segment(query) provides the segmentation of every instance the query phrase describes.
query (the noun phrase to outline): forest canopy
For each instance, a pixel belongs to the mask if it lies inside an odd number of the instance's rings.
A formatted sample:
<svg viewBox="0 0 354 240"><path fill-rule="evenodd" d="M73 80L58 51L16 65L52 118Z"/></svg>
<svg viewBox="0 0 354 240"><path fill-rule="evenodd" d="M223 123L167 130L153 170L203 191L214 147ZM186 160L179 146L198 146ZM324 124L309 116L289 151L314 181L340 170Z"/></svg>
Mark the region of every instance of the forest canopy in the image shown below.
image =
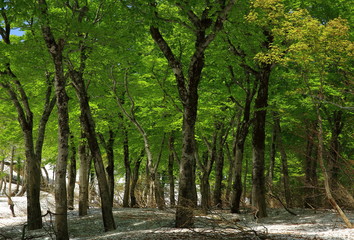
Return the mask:
<svg viewBox="0 0 354 240"><path fill-rule="evenodd" d="M279 207L334 208L339 212L347 226L352 226L342 209L354 209L353 177L354 121L353 86L354 79L353 8L351 1L309 0L198 1L82 0L10 0L0 2L0 168L0 192L5 178L4 164L12 165L18 182L17 189L8 192L9 197L26 193L28 204L28 229L37 229L42 227L39 191L55 191L56 217L55 225L58 239L68 239L67 210L74 208L74 192L76 177L80 181L79 214L87 215L90 182L97 186L96 197L101 203L104 231L116 229L111 207L119 205L126 207L176 207L176 227L194 227L194 210L200 208L206 213L213 208L229 209L236 214L247 203L251 203L257 218L267 217L267 208ZM55 177L49 176L46 170L53 170ZM122 192L122 199L117 198L118 192Z"/></svg>

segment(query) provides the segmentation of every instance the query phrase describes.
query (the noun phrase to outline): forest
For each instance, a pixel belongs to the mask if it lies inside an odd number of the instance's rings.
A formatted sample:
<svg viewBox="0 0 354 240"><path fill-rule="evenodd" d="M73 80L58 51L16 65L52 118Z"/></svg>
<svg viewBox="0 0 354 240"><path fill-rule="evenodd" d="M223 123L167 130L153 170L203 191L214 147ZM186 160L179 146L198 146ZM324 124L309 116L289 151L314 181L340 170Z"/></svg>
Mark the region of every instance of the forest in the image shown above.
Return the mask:
<svg viewBox="0 0 354 240"><path fill-rule="evenodd" d="M194 229L198 224L197 217L219 211L234 215L246 212L256 220L268 219L273 209L282 209L295 216L294 209L332 209L348 229L353 228L354 192L354 100L354 13L354 6L350 0L115 0L5 0L0 2L0 194L7 202L15 218L14 200L18 195L26 198L26 231L41 229L45 226L41 197L42 193L53 194L53 208L46 213L54 216L53 225L55 239L72 239L69 217L73 210L81 217L89 215L91 208L99 209L100 222L94 226L104 232L119 231L120 219L115 213L117 208L143 208L172 211L173 227L177 229ZM8 239L2 233L0 224L0 238Z"/></svg>

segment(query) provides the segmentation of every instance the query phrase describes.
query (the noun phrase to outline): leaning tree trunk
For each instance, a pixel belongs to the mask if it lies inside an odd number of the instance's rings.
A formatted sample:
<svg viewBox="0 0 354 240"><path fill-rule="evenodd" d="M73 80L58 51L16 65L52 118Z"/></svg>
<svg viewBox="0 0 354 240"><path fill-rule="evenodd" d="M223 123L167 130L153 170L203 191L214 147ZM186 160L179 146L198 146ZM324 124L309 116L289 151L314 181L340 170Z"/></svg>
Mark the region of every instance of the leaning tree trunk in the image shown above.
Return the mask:
<svg viewBox="0 0 354 240"><path fill-rule="evenodd" d="M320 106L318 105L316 106L318 125L318 135L317 133L318 141L318 158L324 179L324 183L326 196L328 200L332 206L337 212L340 216L348 228L352 228L354 226L353 225L339 206L334 198L333 198L330 186L330 181L328 173L324 163L323 156L324 151L323 146L323 135L322 122L322 118L320 112Z"/></svg>
<svg viewBox="0 0 354 240"><path fill-rule="evenodd" d="M104 227L105 231L111 231L117 228L116 227L115 223L112 210L112 203L104 167L101 152L99 146L93 118L91 112L88 99L87 92L84 82L83 77L83 73L72 70L70 72L80 104L81 114L81 124L83 129L84 129L88 144L94 161L94 165L97 177L101 202L101 208Z"/></svg>

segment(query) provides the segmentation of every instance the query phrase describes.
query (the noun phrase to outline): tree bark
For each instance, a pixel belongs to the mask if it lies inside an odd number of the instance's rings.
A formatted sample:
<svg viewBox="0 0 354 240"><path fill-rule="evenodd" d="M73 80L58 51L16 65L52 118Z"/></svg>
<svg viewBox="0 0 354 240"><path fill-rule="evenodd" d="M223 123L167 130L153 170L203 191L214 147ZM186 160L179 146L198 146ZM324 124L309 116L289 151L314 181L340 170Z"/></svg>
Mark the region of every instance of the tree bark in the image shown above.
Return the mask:
<svg viewBox="0 0 354 240"><path fill-rule="evenodd" d="M344 126L343 117L343 112L339 110L333 112L332 116L328 116L328 120L330 124L331 128L331 136L329 150L328 167L328 171L330 182L331 189L336 189L338 181L340 168L340 161L339 161L341 157L339 153L340 151L340 135Z"/></svg>
<svg viewBox="0 0 354 240"><path fill-rule="evenodd" d="M123 149L124 157L125 177L125 184L123 202L123 207L129 207L129 201L131 194L130 195L131 187L131 177L132 179L131 172L130 160L129 149L129 143L128 132L125 126L124 126L122 130L123 138ZM123 117L121 120L123 121Z"/></svg>
<svg viewBox="0 0 354 240"><path fill-rule="evenodd" d="M306 132L307 138L307 142L305 156L305 189L304 187L305 192L304 207L309 208L317 207L317 187L318 183L317 168L317 160L315 148L315 141L317 129L317 121L311 122L310 120L310 124L307 124Z"/></svg>
<svg viewBox="0 0 354 240"><path fill-rule="evenodd" d="M68 208L69 210L73 210L74 208L74 201L75 197L74 193L76 181L76 146L73 138L75 137L73 136L71 136L71 152L70 163L68 173L68 191L67 189L68 197Z"/></svg>
<svg viewBox="0 0 354 240"><path fill-rule="evenodd" d="M138 205L135 194L135 191L137 183L139 176L139 171L140 165L144 155L145 151L144 149L143 149L135 162L133 171L131 184L130 199L130 206L133 207L137 207Z"/></svg>
<svg viewBox="0 0 354 240"><path fill-rule="evenodd" d="M318 132L317 136L318 140L318 158L324 179L324 183L326 196L328 200L332 206L337 212L340 216L348 228L353 228L353 225L339 206L334 198L333 198L330 186L330 179L326 168L324 163L323 156L324 151L323 146L323 135L322 118L320 112L320 107L318 104L316 107L317 114L318 128Z"/></svg>
<svg viewBox="0 0 354 240"><path fill-rule="evenodd" d="M224 159L224 150L223 152L224 144L224 136L225 130L223 124L219 123L216 123L217 127L215 128L219 131L218 138L216 144L216 149L215 170L215 181L213 197L213 205L219 208L222 208L222 198L221 200L222 194L223 185L222 183L223 179Z"/></svg>
<svg viewBox="0 0 354 240"><path fill-rule="evenodd" d="M103 220L103 223L105 231L111 231L117 228L116 227L115 223L112 210L112 203L104 167L101 152L99 146L96 132L95 128L95 124L90 109L86 87L83 78L83 72L78 72L75 70L71 70L70 73L75 86L76 93L80 103L81 116L80 119L82 127L85 133L90 150L94 161L94 165L97 177L101 202L101 208Z"/></svg>
<svg viewBox="0 0 354 240"><path fill-rule="evenodd" d="M257 209L257 217L261 218L267 216L266 208L265 193L265 178L264 173L265 165L265 161L264 157L265 153L265 134L266 112L266 108L268 105L268 88L269 80L271 69L271 65L265 65L256 76L259 83L259 86L256 99L255 100L254 125L252 136L253 156L253 170L252 181L253 185L252 192L252 198L253 204Z"/></svg>
<svg viewBox="0 0 354 240"><path fill-rule="evenodd" d="M107 159L108 163L106 168L108 185L109 187L109 192L112 204L112 208L113 206L114 192L115 181L114 180L114 148L113 150L116 133L110 128L109 127L109 132L108 130L109 136L108 141L106 142L103 135L102 134L98 134L101 140L101 142L105 149L107 155Z"/></svg>
<svg viewBox="0 0 354 240"><path fill-rule="evenodd" d="M188 80L184 76L182 64L174 55L170 47L161 34L159 28L150 25L150 33L155 42L163 53L175 75L179 95L183 105L182 146L182 154L180 162L180 170L179 187L178 204L176 212L176 227L182 227L186 228L194 226L193 210L196 205L196 194L195 175L196 161L195 156L196 152L195 139L195 124L197 115L198 103L198 86L201 79L201 75L204 65L204 53L206 49L215 38L217 33L223 28L223 23L236 2L235 0L231 0L226 4L219 4L220 10L214 22L209 16L209 5L205 8L200 19L192 10L184 8L183 4L177 4L181 11L186 13L194 29L196 39L194 52L189 63L188 70ZM210 34L206 34L207 30L211 30Z"/></svg>
<svg viewBox="0 0 354 240"><path fill-rule="evenodd" d="M8 195L11 199L12 193L12 186L13 172L14 168L13 170L14 158L15 152L15 148L13 145L11 149L10 166L9 180Z"/></svg>
<svg viewBox="0 0 354 240"><path fill-rule="evenodd" d="M200 163L200 168L202 171L201 180L200 178L201 207L206 215L211 206L211 195L209 179L213 164L215 160L215 153L214 151L210 157L209 158L210 153L207 151L202 154L202 159L203 163L204 164Z"/></svg>
<svg viewBox="0 0 354 240"><path fill-rule="evenodd" d="M88 206L89 198L89 169L90 163L88 153L87 144L85 139L84 134L82 134L80 143L78 149L80 161L79 178L79 216L83 216L87 215Z"/></svg>
<svg viewBox="0 0 354 240"><path fill-rule="evenodd" d="M173 132L172 132L169 138L169 152L168 169L169 187L170 206L173 207L175 206L175 179L173 171L174 169L174 164L175 160L174 155L174 137Z"/></svg>
<svg viewBox="0 0 354 240"><path fill-rule="evenodd" d="M280 119L278 113L273 112L273 118L276 132L277 136L276 141L281 155L282 169L283 180L284 194L286 203L286 207L291 208L292 206L291 192L290 190L289 175L287 159L287 155L283 144L282 135L280 123Z"/></svg>

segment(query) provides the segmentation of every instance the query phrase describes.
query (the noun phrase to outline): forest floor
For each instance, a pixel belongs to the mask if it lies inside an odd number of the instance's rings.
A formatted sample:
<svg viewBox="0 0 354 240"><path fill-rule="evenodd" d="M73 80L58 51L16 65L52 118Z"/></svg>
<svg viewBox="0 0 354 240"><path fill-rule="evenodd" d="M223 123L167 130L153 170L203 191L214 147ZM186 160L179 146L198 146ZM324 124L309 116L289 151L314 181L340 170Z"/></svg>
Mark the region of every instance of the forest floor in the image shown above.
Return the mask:
<svg viewBox="0 0 354 240"><path fill-rule="evenodd" d="M269 209L269 217L262 219L255 220L251 211L245 210L240 214L231 214L226 210L218 210L212 211L207 216L196 210L195 229L182 229L174 228L174 209L167 209L163 211L149 208L115 208L114 213L117 227L116 231L104 232L100 211L96 208L91 208L88 215L83 217L78 216L78 210L68 211L68 220L70 239L143 239L147 240L184 239L200 240L205 239L277 239L288 240L304 239L323 240L347 240L354 239L354 229L347 229L336 213L331 210L292 209L298 216L293 216L283 209ZM51 215L43 216L44 226L42 230L29 231L24 228L26 220L26 197L13 197L16 217L12 216L5 196L0 196L0 240L5 239L55 239ZM43 213L55 210L53 196L47 193L42 193L41 202ZM349 218L354 222L354 212L345 211Z"/></svg>

